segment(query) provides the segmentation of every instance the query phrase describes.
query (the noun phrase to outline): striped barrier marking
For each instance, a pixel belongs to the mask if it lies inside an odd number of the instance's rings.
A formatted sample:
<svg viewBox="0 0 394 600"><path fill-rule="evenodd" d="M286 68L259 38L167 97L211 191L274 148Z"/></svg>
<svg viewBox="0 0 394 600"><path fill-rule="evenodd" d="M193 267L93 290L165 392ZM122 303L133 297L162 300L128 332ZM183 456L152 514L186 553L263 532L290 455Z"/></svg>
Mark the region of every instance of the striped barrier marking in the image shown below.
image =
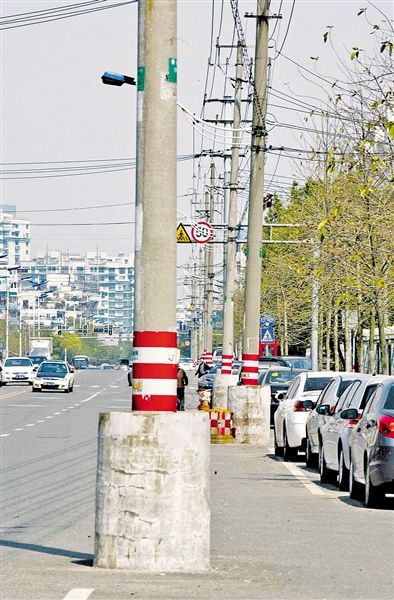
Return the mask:
<svg viewBox="0 0 394 600"><path fill-rule="evenodd" d="M241 381L242 385L258 385L258 354L248 354L242 354L242 363Z"/></svg>
<svg viewBox="0 0 394 600"><path fill-rule="evenodd" d="M231 355L223 354L222 357L222 364L221 373L224 374L232 374L233 364L233 356Z"/></svg>
<svg viewBox="0 0 394 600"><path fill-rule="evenodd" d="M175 411L177 403L176 387L177 365L177 332L157 331L134 332L134 349L136 357L133 363L133 379L132 386L133 410L162 411Z"/></svg>

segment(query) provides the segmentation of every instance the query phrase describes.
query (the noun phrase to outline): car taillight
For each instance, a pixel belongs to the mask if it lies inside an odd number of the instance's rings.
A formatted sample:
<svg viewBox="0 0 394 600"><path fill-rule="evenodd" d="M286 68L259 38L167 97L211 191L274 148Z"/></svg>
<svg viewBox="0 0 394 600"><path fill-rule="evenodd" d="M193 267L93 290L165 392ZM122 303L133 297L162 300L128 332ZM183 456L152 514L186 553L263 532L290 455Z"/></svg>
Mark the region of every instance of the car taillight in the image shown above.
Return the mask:
<svg viewBox="0 0 394 600"><path fill-rule="evenodd" d="M360 413L358 417L356 418L358 419L349 419L348 422L348 426L354 426L358 424L359 420L360 420L362 415Z"/></svg>
<svg viewBox="0 0 394 600"><path fill-rule="evenodd" d="M305 407L303 401L301 400L297 400L299 401L296 401L293 407L293 412L309 412L310 409Z"/></svg>
<svg viewBox="0 0 394 600"><path fill-rule="evenodd" d="M392 438L394 438L394 418L388 415L384 415L379 419L378 424L378 428L380 433L385 436Z"/></svg>

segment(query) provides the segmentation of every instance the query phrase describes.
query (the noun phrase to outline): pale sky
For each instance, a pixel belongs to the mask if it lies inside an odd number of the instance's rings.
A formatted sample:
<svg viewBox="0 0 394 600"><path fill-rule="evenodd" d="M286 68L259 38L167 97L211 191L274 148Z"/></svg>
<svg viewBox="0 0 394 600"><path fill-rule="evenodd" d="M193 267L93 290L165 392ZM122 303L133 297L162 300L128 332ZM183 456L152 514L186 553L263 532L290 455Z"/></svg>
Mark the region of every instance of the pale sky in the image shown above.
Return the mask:
<svg viewBox="0 0 394 600"><path fill-rule="evenodd" d="M134 169L105 173L93 173L93 169L103 170L135 158L135 87L116 88L102 85L100 76L106 69L136 76L137 18L137 3L26 27L1 30L1 160L2 166L1 203L17 205L18 217L32 219L32 252L61 249L73 252L104 251L112 254L133 251L133 224L99 226L98 223L134 221ZM279 12L284 16L280 21L270 20L271 33L276 26L270 46L270 57L275 59L275 50L285 41L282 53L319 74L343 78L339 69L339 57L347 62L352 47L368 49L374 41L370 34L373 24L382 22L383 18L376 7L393 19L392 1L368 3L364 0L328 2L321 0L310 1L272 0L271 14ZM210 50L212 8L214 15L212 60L215 61L215 46L221 22L220 45L231 45L234 25L229 0L201 1L186 0L178 2L178 101L193 113L200 116ZM324 96L318 80L310 84L294 64L279 55L273 62L271 85L275 93L280 92L314 105ZM275 185L288 183L297 172L299 162L272 155L267 158L266 183L275 192ZM81 2L1 0L1 21L4 28L7 16L62 6L78 6ZM193 186L193 161L178 162L179 222L190 214L190 193ZM194 146L192 127L179 109L178 114L178 155L189 155L202 149L201 136L195 131ZM282 123L303 126L305 114L290 109L291 105L271 96L267 116ZM305 144L297 130L277 126L270 131L268 144L298 147ZM221 67L209 68L209 92L212 98L223 97L225 64L229 49L221 49ZM241 19L246 33L249 55L254 55L254 19L244 19L244 12L256 12L256 2L239 2ZM90 175L41 178L59 173L53 168L72 169L70 173L85 171L88 163ZM331 45L323 43L323 35L328 25L333 27L331 34L337 57ZM205 117L212 118L221 111L212 103L206 107ZM368 24L364 15L357 17L358 8L367 7ZM203 159L201 177L207 172L209 160ZM85 210L55 212L51 209L85 208ZM61 226L62 223L92 223L84 226ZM212 149L212 141L204 139L203 149ZM101 5L117 4L119 0L102 0ZM217 170L223 169L223 159L217 159ZM35 169L32 179L26 169ZM8 164L40 162L52 164ZM99 205L107 206L99 209L87 208ZM39 174L36 169L51 169ZM229 62L234 62L235 50ZM227 84L226 93L232 93Z"/></svg>

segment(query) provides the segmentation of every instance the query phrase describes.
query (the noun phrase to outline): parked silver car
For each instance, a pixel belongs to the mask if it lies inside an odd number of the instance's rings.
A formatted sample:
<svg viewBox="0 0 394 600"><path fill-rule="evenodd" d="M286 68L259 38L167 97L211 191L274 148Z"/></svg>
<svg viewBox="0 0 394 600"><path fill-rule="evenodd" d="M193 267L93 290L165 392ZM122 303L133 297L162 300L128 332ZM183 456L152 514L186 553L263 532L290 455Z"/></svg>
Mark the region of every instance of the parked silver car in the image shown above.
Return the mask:
<svg viewBox="0 0 394 600"><path fill-rule="evenodd" d="M350 454L350 439L354 428L358 423L369 399L379 384L388 377L381 375L374 376L369 374L357 374L357 378L353 380L340 397L332 415L326 417L326 421L321 428L321 436L322 459L320 463L321 473L321 480L335 482L338 473L338 485L341 490L347 491L349 484ZM349 408L355 408L358 412L358 419L342 419L342 411ZM330 408L324 404L319 407L318 412L325 412Z"/></svg>
<svg viewBox="0 0 394 600"><path fill-rule="evenodd" d="M357 373L347 372L341 372L323 389L318 398L315 405L311 405L312 410L310 410L306 423L306 464L310 467L317 467L318 465L321 442L321 429L330 415L334 413L339 399L342 394L350 384L357 376ZM326 410L322 411L318 410L321 405L329 406Z"/></svg>
<svg viewBox="0 0 394 600"><path fill-rule="evenodd" d="M364 502L367 507L377 507L381 505L386 493L394 493L394 376L379 384L369 400L362 417L352 434L350 444L350 498L360 498L364 488ZM355 419L359 416L356 407L342 411L342 418Z"/></svg>

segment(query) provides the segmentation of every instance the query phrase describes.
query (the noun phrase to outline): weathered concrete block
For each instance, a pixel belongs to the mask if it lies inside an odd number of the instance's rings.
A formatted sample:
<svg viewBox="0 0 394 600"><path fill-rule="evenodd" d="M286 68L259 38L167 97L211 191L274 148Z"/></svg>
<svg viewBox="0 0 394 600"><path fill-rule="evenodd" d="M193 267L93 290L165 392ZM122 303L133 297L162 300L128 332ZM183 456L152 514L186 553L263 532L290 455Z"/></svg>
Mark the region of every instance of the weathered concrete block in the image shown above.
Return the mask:
<svg viewBox="0 0 394 600"><path fill-rule="evenodd" d="M209 568L210 550L210 518L209 471L210 434L208 413L200 412L143 412L119 413L100 413L99 423L94 566L106 568L119 568L147 572L201 571Z"/></svg>
<svg viewBox="0 0 394 600"><path fill-rule="evenodd" d="M233 412L233 424L236 429L235 443L244 443L254 445L268 445L270 437L270 388L267 386L242 386L229 387L228 398L228 409Z"/></svg>
<svg viewBox="0 0 394 600"><path fill-rule="evenodd" d="M212 407L226 409L228 406L228 390L230 386L236 386L238 379L238 375L228 375L219 373L214 376L213 396Z"/></svg>

